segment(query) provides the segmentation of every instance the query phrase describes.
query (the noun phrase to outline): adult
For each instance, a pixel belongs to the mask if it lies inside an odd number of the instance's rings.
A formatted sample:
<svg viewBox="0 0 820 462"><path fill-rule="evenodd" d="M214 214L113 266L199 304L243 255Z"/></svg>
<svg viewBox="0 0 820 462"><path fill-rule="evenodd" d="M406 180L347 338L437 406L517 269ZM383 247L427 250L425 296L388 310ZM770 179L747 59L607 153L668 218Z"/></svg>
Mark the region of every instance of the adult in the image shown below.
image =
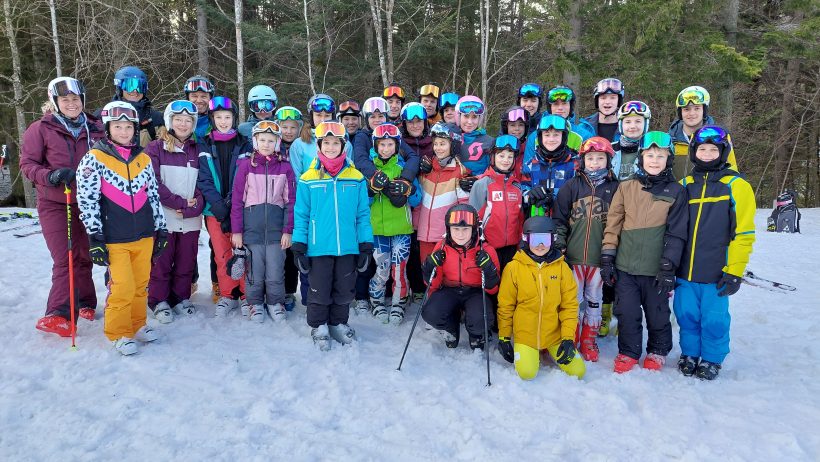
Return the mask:
<svg viewBox="0 0 820 462"><path fill-rule="evenodd" d="M406 94L402 87L394 83L392 83L383 89L383 98L389 103L389 110L387 118L387 122L389 122L397 125L400 121L400 113L402 108L406 101Z"/></svg>
<svg viewBox="0 0 820 462"><path fill-rule="evenodd" d="M430 126L442 120L441 116L438 111L440 88L433 84L422 85L419 91L419 101L424 107L427 113L427 121Z"/></svg>
<svg viewBox="0 0 820 462"><path fill-rule="evenodd" d="M148 77L140 68L132 66L125 66L116 71L114 77L115 94L111 101L123 101L128 103L136 109L139 117L138 130L136 134L140 146L145 147L149 142L161 137L165 130L163 113L153 109L152 103L148 96ZM100 110L94 116L100 119Z"/></svg>
<svg viewBox="0 0 820 462"><path fill-rule="evenodd" d="M339 104L337 115L337 119L343 124L350 139L352 139L361 127L361 112L360 105L355 100L348 100Z"/></svg>
<svg viewBox="0 0 820 462"><path fill-rule="evenodd" d="M273 120L275 112L278 106L278 98L274 90L270 87L266 85L256 85L248 92L248 105L251 111L246 121L239 125L238 130L239 134L250 141L253 126L257 123L264 120Z"/></svg>
<svg viewBox="0 0 820 462"><path fill-rule="evenodd" d="M37 329L65 337L71 336L71 295L75 297L74 304L75 314L90 320L94 319L97 300L92 277L92 264L89 253L89 238L80 221L74 181L76 169L82 157L105 134L98 119L85 112L85 88L79 80L68 77L58 77L48 84L48 99L43 117L30 125L23 135L20 160L20 167L24 175L36 185L38 215L45 240L53 261L52 272L52 284L49 294L45 314L36 324ZM69 292L69 231L72 244L71 252L73 265L74 295ZM71 217L69 225L69 208Z"/></svg>
<svg viewBox="0 0 820 462"><path fill-rule="evenodd" d="M528 126L528 132L533 132L536 130L541 117L541 110L543 91L541 85L534 83L525 83L519 87L517 97L517 105L521 107L527 112Z"/></svg>
<svg viewBox="0 0 820 462"><path fill-rule="evenodd" d="M589 123L584 119L578 119L575 114L576 98L574 92L571 88L564 86L555 86L547 92L545 110L541 116L542 118L550 114L559 116L565 119L568 123L570 130L566 142L566 146L573 150L578 151L583 141L595 135L594 131ZM532 130L528 136L523 160L524 164L530 162L538 149L536 145L536 130Z"/></svg>
<svg viewBox="0 0 820 462"><path fill-rule="evenodd" d="M618 120L617 116L618 110L623 103L625 92L624 86L620 80L616 78L606 78L601 80L597 83L593 92L593 96L596 113L586 117L584 119L592 128L594 135L602 137L608 140L612 143L618 141Z"/></svg>
<svg viewBox="0 0 820 462"><path fill-rule="evenodd" d="M208 115L209 111L209 103L214 94L214 84L204 76L196 75L186 81L184 89L185 98L196 106L198 112L198 116L194 132L197 140L201 139L210 133L211 129L210 119Z"/></svg>

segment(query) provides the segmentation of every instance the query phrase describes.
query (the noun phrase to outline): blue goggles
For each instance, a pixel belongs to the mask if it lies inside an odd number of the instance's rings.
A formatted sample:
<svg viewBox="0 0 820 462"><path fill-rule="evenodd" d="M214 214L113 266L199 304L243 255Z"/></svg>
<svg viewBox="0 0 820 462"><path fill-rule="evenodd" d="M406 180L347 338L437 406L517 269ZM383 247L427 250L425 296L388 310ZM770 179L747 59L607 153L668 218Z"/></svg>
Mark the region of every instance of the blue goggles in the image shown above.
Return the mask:
<svg viewBox="0 0 820 462"><path fill-rule="evenodd" d="M439 108L443 109L444 108L449 106L454 107L457 103L459 99L459 95L455 93L449 92L450 93L445 93L440 96L439 101Z"/></svg>
<svg viewBox="0 0 820 462"><path fill-rule="evenodd" d="M521 86L518 93L519 97L525 97L525 96L541 98L543 91L542 87L540 85L533 83L528 83Z"/></svg>
<svg viewBox="0 0 820 462"><path fill-rule="evenodd" d="M129 92L138 92L142 94L147 94L148 84L146 80L138 78L131 77L119 80L118 79L117 85L122 91Z"/></svg>
<svg viewBox="0 0 820 462"><path fill-rule="evenodd" d="M495 143L495 148L498 150L502 150L507 149L511 150L515 153L518 153L519 149L519 140L515 136L509 135L503 135L496 138Z"/></svg>

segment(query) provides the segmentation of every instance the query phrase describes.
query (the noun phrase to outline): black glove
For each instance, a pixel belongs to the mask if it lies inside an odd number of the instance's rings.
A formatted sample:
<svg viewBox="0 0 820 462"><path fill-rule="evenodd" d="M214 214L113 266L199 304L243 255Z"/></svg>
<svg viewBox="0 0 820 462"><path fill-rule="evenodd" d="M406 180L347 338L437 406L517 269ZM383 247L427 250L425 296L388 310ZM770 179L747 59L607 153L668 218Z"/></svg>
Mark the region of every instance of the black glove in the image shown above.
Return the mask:
<svg viewBox="0 0 820 462"><path fill-rule="evenodd" d="M573 359L575 357L576 351L573 340L566 339L561 341L557 350L555 360L558 364L562 365L566 365L570 363Z"/></svg>
<svg viewBox="0 0 820 462"><path fill-rule="evenodd" d="M459 186L462 190L466 192L470 192L474 184L477 180L477 177L473 176L468 176L470 177L466 177L459 180Z"/></svg>
<svg viewBox="0 0 820 462"><path fill-rule="evenodd" d="M614 286L617 280L617 274L615 266L615 256L610 254L603 254L601 257L601 265L600 272L603 283L610 286Z"/></svg>
<svg viewBox="0 0 820 462"><path fill-rule="evenodd" d="M526 194L527 203L531 205L536 205L537 202L545 200L547 196L547 188L542 185L538 184L528 191L527 196Z"/></svg>
<svg viewBox="0 0 820 462"><path fill-rule="evenodd" d="M307 255L306 257L307 247L305 243L297 242L292 242L291 250L294 255L294 262L297 268L301 273L306 275L310 272L311 268L310 258Z"/></svg>
<svg viewBox="0 0 820 462"><path fill-rule="evenodd" d="M385 193L390 196L409 196L412 188L410 184L407 180L401 179L389 181L385 189Z"/></svg>
<svg viewBox="0 0 820 462"><path fill-rule="evenodd" d="M54 186L58 186L61 183L67 184L73 181L75 178L76 173L75 170L65 167L67 168L62 168L56 169L50 172L47 178L50 184Z"/></svg>
<svg viewBox="0 0 820 462"><path fill-rule="evenodd" d="M220 227L222 232L225 233L230 233L232 228L231 227L231 221L229 217L220 222Z"/></svg>
<svg viewBox="0 0 820 462"><path fill-rule="evenodd" d="M728 296L733 295L738 292L742 279L741 277L737 276L727 273L723 273L723 275L719 281L717 282L718 296Z"/></svg>
<svg viewBox="0 0 820 462"><path fill-rule="evenodd" d="M371 189L378 192L382 190L390 181L389 177L382 171L377 170L375 174L371 177L370 181L370 185Z"/></svg>
<svg viewBox="0 0 820 462"><path fill-rule="evenodd" d="M92 263L101 266L110 266L109 254L103 233L96 233L89 236L90 250L90 256Z"/></svg>
<svg viewBox="0 0 820 462"><path fill-rule="evenodd" d="M662 260L660 270L656 277L654 282L659 294L667 294L673 290L675 286L675 267L668 260Z"/></svg>
<svg viewBox="0 0 820 462"><path fill-rule="evenodd" d="M395 196L389 195L387 196L390 202L394 207L401 208L405 206L407 202L408 198L405 196Z"/></svg>
<svg viewBox="0 0 820 462"><path fill-rule="evenodd" d="M427 174L431 172L433 168L432 162L430 158L426 156L422 156L422 157L419 163L419 172L423 174Z"/></svg>
<svg viewBox="0 0 820 462"><path fill-rule="evenodd" d="M366 272L369 265L371 256L373 252L373 245L368 242L364 243L359 243L359 253L357 259L357 271L361 273Z"/></svg>
<svg viewBox="0 0 820 462"><path fill-rule="evenodd" d="M425 281L429 282L432 273L434 269L440 266L444 263L446 257L446 253L443 249L439 249L430 254L425 260L422 265L423 276Z"/></svg>
<svg viewBox="0 0 820 462"><path fill-rule="evenodd" d="M497 346L498 350L501 355L506 361L510 363L514 363L514 349L511 343L509 338L505 337L499 337Z"/></svg>
<svg viewBox="0 0 820 462"><path fill-rule="evenodd" d="M481 249L476 254L476 263L481 270L484 277L485 289L491 289L497 286L500 282L500 277L496 266L487 252Z"/></svg>
<svg viewBox="0 0 820 462"><path fill-rule="evenodd" d="M168 234L167 230L161 230L156 232L153 249L152 255L152 259L158 258L165 250L168 244Z"/></svg>

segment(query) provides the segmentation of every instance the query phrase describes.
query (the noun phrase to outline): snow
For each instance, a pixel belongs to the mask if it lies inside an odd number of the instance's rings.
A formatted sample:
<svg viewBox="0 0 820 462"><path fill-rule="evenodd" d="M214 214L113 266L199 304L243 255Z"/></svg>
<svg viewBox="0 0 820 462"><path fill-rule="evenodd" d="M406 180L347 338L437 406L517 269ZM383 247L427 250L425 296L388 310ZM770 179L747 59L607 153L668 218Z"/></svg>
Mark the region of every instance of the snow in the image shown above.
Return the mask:
<svg viewBox="0 0 820 462"><path fill-rule="evenodd" d="M486 387L486 364L482 353L469 351L464 337L458 350L447 350L436 333L417 328L401 372L396 370L416 309L398 329L350 316L361 341L323 354L313 347L301 307L283 324L254 324L239 316L216 320L207 286L192 297L200 309L196 316L158 327L163 337L131 357L121 357L103 335L100 308L97 321L79 323L78 350L70 351L68 340L34 330L50 288L50 259L41 234L18 239L1 232L0 259L0 340L0 460L269 460L277 458L298 461L333 460L565 460L818 460L820 449L820 356L817 351L819 281L815 271L820 239L820 209L803 210L802 235L765 233L766 209L757 212L757 240L749 268L759 276L798 286L795 293L775 293L745 285L732 300L732 349L719 379L711 383L683 377L675 370L677 343L661 373L638 370L619 377L611 372L617 345L614 336L601 341L601 362L587 365L587 376L578 382L547 363L533 382L523 382L492 348L492 387ZM201 245L199 264L205 285L208 279L208 245ZM105 297L101 269L93 272L101 305ZM0 222L0 231L20 221Z"/></svg>

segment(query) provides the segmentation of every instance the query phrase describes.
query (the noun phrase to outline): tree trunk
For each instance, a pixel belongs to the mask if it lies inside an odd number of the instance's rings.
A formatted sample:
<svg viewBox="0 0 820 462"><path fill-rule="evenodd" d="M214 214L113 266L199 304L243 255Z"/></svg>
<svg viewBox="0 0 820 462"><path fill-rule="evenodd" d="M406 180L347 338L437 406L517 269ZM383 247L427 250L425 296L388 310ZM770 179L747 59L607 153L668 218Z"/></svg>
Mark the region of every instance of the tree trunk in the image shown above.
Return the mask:
<svg viewBox="0 0 820 462"><path fill-rule="evenodd" d="M245 120L245 105L244 74L244 51L242 35L243 9L243 0L234 0L235 16L236 49L237 65L237 82L238 102L239 120Z"/></svg>
<svg viewBox="0 0 820 462"><path fill-rule="evenodd" d="M57 27L57 21L55 4L55 0L48 0L49 7L50 11L52 31L52 37L55 53L55 66L58 77L63 75L62 72L62 62L60 49L58 32Z"/></svg>
<svg viewBox="0 0 820 462"><path fill-rule="evenodd" d="M308 75L312 94L316 94L312 66L312 55L310 33L308 13L308 0L303 0L303 15L305 23L306 34L307 56Z"/></svg>
<svg viewBox="0 0 820 462"><path fill-rule="evenodd" d="M369 61L372 57L373 35L373 19L369 16L365 16L364 21L364 42L365 46L364 51L364 57L365 61Z"/></svg>
<svg viewBox="0 0 820 462"><path fill-rule="evenodd" d="M395 75L393 41L393 29L392 16L395 0L385 0L386 37L387 39L386 53L387 61L387 78L388 82L386 86L395 81Z"/></svg>
<svg viewBox="0 0 820 462"><path fill-rule="evenodd" d="M487 82L489 59L489 46L490 24L490 19L489 15L490 9L490 0L480 0L479 6L480 32L481 85L481 97L486 103L487 95Z"/></svg>
<svg viewBox="0 0 820 462"><path fill-rule="evenodd" d="M208 29L207 31L207 16L204 3L204 0L199 0L196 2L197 24L197 44L198 62L199 74L206 76L209 74Z"/></svg>
<svg viewBox="0 0 820 462"><path fill-rule="evenodd" d="M778 133L782 135L788 133L792 127L793 123L793 116L795 105L794 93L798 76L800 72L800 61L796 58L791 58L787 60L783 90L783 96L781 100L781 113ZM775 164L774 189L773 193L777 195L786 184L788 174L788 167L792 150L792 145L783 140L776 145L775 153L776 159ZM803 15L802 10L795 13L794 23L798 24L802 21Z"/></svg>
<svg viewBox="0 0 820 462"><path fill-rule="evenodd" d="M737 43L737 29L739 6L739 0L729 0L725 11L723 28L724 28L727 44L732 47L735 47ZM728 82L720 93L722 116L721 124L732 132L733 124L733 82Z"/></svg>
<svg viewBox="0 0 820 462"><path fill-rule="evenodd" d="M380 69L382 78L383 86L387 87L390 82L388 78L384 45L382 35L382 22L381 5L382 0L368 0L373 20L373 28L376 38Z"/></svg>
<svg viewBox="0 0 820 462"><path fill-rule="evenodd" d="M457 64L459 48L459 39L461 8L462 4L462 0L458 0L456 15L456 19L454 35L455 35L455 42L453 58L452 80L452 88L454 92L457 84L456 80L457 74Z"/></svg>
<svg viewBox="0 0 820 462"><path fill-rule="evenodd" d="M569 21L570 31L564 50L569 57L568 62L575 62L574 58L580 50L581 28L580 6L582 2L580 0L570 2ZM563 83L573 89L573 91L578 92L580 85L580 75L576 67L572 67L564 69L563 74Z"/></svg>

